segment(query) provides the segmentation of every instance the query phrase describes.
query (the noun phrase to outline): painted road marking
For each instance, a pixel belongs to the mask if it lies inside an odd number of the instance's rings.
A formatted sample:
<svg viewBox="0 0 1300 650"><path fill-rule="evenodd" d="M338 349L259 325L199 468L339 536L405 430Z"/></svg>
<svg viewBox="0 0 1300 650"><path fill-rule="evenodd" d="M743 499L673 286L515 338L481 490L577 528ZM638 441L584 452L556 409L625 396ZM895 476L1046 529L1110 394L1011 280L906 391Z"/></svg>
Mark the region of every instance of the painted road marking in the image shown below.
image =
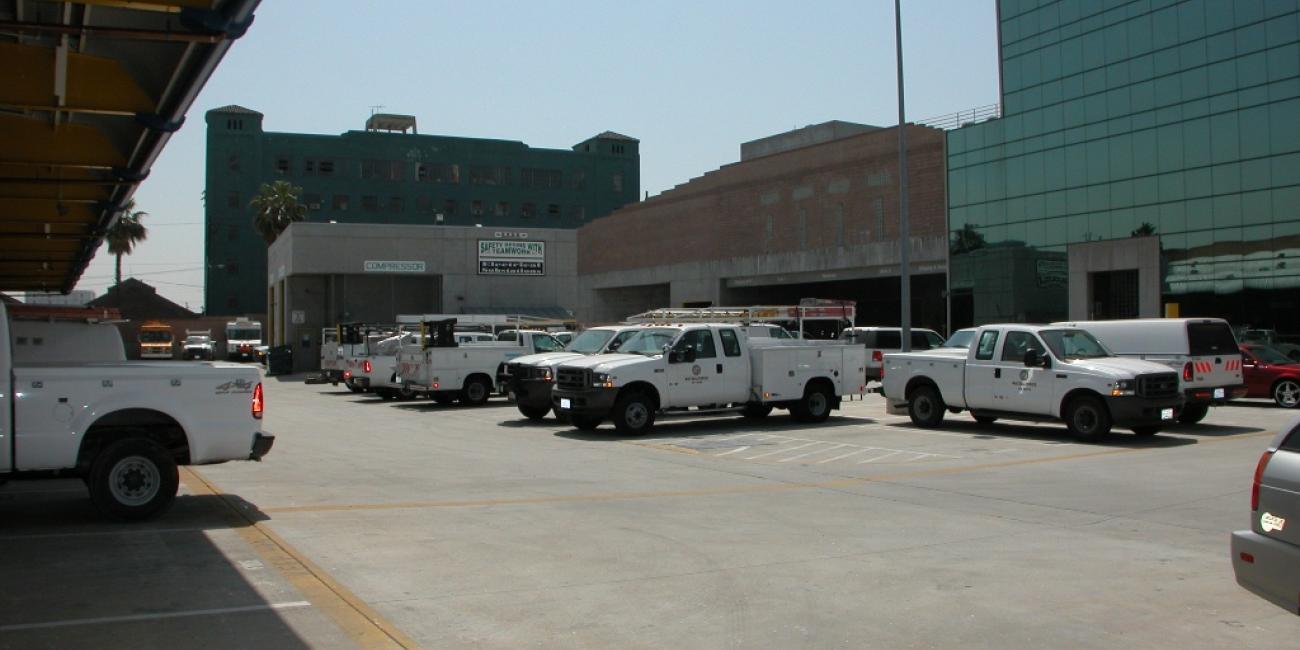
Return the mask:
<svg viewBox="0 0 1300 650"><path fill-rule="evenodd" d="M890 452L864 460L857 461L857 464L864 464L869 463L901 453L903 453L899 451L890 451Z"/></svg>
<svg viewBox="0 0 1300 650"><path fill-rule="evenodd" d="M841 443L833 446L829 449L820 449L808 452L791 457L781 459L777 462L783 463L788 462L812 455L845 447L846 446L850 446L846 443Z"/></svg>
<svg viewBox="0 0 1300 650"><path fill-rule="evenodd" d="M823 464L842 459L871 450L868 448L861 448L854 451L820 461L816 464Z"/></svg>
<svg viewBox="0 0 1300 650"><path fill-rule="evenodd" d="M745 457L746 460L750 460L801 449L811 446L822 444L827 444L820 441L815 441L793 447L783 447L770 452L768 452L749 457Z"/></svg>
<svg viewBox="0 0 1300 650"><path fill-rule="evenodd" d="M238 613L272 611L310 607L311 603L304 601L293 601L288 602L247 606L180 611L65 620L34 623L15 624L0 626L0 632L9 632L27 630L56 628L89 625L124 623L201 616L221 615Z"/></svg>
<svg viewBox="0 0 1300 650"><path fill-rule="evenodd" d="M742 446L723 453L717 454L717 456L724 456L746 450L752 448L748 445Z"/></svg>

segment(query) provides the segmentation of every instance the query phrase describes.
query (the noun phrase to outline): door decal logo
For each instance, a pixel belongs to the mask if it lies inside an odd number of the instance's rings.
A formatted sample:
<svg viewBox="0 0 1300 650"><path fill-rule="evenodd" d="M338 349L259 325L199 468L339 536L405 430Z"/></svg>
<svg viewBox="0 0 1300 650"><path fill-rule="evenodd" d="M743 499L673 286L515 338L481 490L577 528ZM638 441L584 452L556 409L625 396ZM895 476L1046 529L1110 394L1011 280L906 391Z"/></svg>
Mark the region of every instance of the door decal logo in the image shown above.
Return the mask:
<svg viewBox="0 0 1300 650"><path fill-rule="evenodd" d="M253 385L251 381L246 379L236 379L216 386L215 394L244 393L250 393L253 389Z"/></svg>
<svg viewBox="0 0 1300 650"><path fill-rule="evenodd" d="M693 365L691 371L693 376L699 376L701 372L701 367L698 365Z"/></svg>
<svg viewBox="0 0 1300 650"><path fill-rule="evenodd" d="M1261 517L1261 527L1264 532L1283 531L1286 521L1284 518L1275 516L1265 511Z"/></svg>
<svg viewBox="0 0 1300 650"><path fill-rule="evenodd" d="M1021 381L1025 381L1029 379L1029 374L1030 374L1028 370L1021 370L1019 374L1019 378Z"/></svg>

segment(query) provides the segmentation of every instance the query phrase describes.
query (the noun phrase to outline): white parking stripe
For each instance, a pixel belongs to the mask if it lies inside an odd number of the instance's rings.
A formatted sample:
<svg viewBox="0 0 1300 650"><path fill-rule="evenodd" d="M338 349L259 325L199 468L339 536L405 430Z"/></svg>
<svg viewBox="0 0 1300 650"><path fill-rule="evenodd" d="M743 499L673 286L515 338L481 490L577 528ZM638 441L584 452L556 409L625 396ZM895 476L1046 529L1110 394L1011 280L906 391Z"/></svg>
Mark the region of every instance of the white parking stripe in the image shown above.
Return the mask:
<svg viewBox="0 0 1300 650"><path fill-rule="evenodd" d="M724 456L752 448L746 444L746 446L742 446L732 450L715 455L717 456Z"/></svg>
<svg viewBox="0 0 1300 650"><path fill-rule="evenodd" d="M289 609L311 607L308 601L293 601L288 602L238 607L206 609L174 612L165 612L107 617L76 619L0 626L0 632L104 624L145 621L187 617Z"/></svg>
<svg viewBox="0 0 1300 650"><path fill-rule="evenodd" d="M878 456L868 459L856 462L858 464L863 464L872 462L878 460L904 452L898 451L891 451L891 452Z"/></svg>
<svg viewBox="0 0 1300 650"><path fill-rule="evenodd" d="M854 451L847 453L831 458L820 461L816 464L822 464L849 457L866 451L870 451L870 448L861 448Z"/></svg>
<svg viewBox="0 0 1300 650"><path fill-rule="evenodd" d="M746 460L751 460L785 452L792 451L824 443L820 441L815 441L789 448L782 448L769 452L749 457L746 457Z"/></svg>
<svg viewBox="0 0 1300 650"><path fill-rule="evenodd" d="M797 459L824 452L845 447L850 445L844 444L837 444L828 449L818 449L791 457L782 459L778 461L782 463L789 462Z"/></svg>

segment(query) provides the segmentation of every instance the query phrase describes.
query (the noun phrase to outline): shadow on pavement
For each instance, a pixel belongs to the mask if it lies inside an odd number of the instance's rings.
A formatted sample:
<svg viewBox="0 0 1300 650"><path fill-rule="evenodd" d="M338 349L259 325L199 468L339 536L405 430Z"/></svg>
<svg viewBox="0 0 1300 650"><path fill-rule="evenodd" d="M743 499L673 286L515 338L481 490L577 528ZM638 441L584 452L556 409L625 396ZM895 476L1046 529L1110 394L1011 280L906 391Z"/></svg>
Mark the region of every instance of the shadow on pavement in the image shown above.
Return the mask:
<svg viewBox="0 0 1300 650"><path fill-rule="evenodd" d="M212 495L178 496L171 510L158 519L137 523L111 521L93 508L79 480L11 484L0 490L0 569L5 585L4 607L0 609L0 648L150 647L311 648L285 620L300 610L309 611L296 591L259 561L241 537L227 532L267 517L242 499Z"/></svg>
<svg viewBox="0 0 1300 650"><path fill-rule="evenodd" d="M1073 444L1083 444L1091 446L1122 448L1165 448L1195 444L1196 440L1159 435L1145 437L1139 436L1126 429L1115 428L1108 436L1093 442L1081 442L1074 439L1064 425L1041 425L1030 422L1000 421L987 425L959 419L946 419L940 432L951 435L967 434L974 440L995 440L1001 438L1011 438L1066 445ZM935 431L921 428L909 422L898 422L885 425L901 429L911 429L920 432Z"/></svg>
<svg viewBox="0 0 1300 650"><path fill-rule="evenodd" d="M426 399L418 399L410 401L393 403L395 408L421 412L475 410L508 407L513 410L515 406L504 400L491 400L482 405L464 405L458 402L454 402L446 404L439 404Z"/></svg>
<svg viewBox="0 0 1300 650"><path fill-rule="evenodd" d="M761 429L761 433L791 433L812 431L837 426L851 426L858 423L875 423L871 420L857 417L833 416L823 423L805 423L795 421L792 416L775 414L760 420L743 418L739 415L732 417L704 417L694 420L682 420L672 419L656 422L651 432L644 435L634 435L624 434L616 430L610 422L604 422L596 431L583 431L571 427L555 432L555 436L587 441L650 440L691 436L730 435L744 429Z"/></svg>

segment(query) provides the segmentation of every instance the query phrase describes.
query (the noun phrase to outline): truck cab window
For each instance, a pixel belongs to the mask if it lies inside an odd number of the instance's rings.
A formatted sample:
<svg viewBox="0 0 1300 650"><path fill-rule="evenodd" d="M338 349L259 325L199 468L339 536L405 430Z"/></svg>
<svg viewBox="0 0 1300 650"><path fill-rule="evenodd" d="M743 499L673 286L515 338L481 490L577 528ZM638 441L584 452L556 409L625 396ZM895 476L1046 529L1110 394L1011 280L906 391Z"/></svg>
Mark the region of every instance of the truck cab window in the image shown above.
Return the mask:
<svg viewBox="0 0 1300 650"><path fill-rule="evenodd" d="M711 331L707 329L701 329L686 332L676 346L678 350L694 349L696 358L712 358L716 357L716 350Z"/></svg>
<svg viewBox="0 0 1300 650"><path fill-rule="evenodd" d="M992 360L999 334L999 332L993 330L989 330L982 333L978 343L976 357L977 360Z"/></svg>
<svg viewBox="0 0 1300 650"><path fill-rule="evenodd" d="M727 329L718 330L725 356L730 357L736 357L741 356L741 348L738 337L735 330Z"/></svg>
<svg viewBox="0 0 1300 650"><path fill-rule="evenodd" d="M1033 335L1027 332L1012 331L1007 333L1003 349L1002 361L1019 363L1023 361L1026 352L1031 349L1043 350L1043 346L1039 344Z"/></svg>

